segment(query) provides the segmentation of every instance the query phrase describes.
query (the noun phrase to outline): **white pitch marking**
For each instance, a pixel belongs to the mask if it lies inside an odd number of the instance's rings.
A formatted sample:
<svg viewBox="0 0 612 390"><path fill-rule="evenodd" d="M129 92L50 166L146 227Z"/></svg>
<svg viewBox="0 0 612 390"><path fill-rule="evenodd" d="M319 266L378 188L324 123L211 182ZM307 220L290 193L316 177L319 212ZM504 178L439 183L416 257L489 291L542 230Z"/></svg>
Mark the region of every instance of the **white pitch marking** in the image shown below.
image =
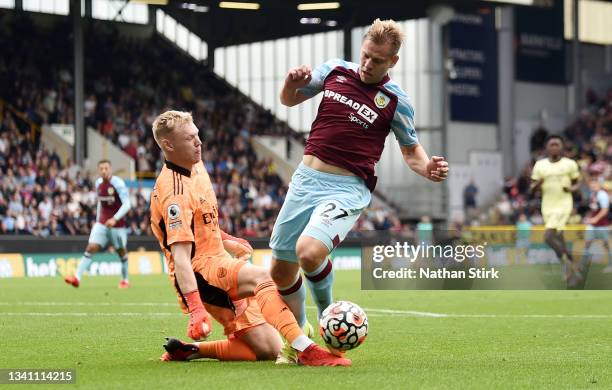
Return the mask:
<svg viewBox="0 0 612 390"><path fill-rule="evenodd" d="M380 316L384 315L410 317L422 317L445 318L527 318L560 318L593 319L612 319L612 314L465 314L443 313L439 313L415 311L409 311L385 309L363 308L364 311L369 315ZM317 309L313 306L308 306L309 309Z"/></svg>
<svg viewBox="0 0 612 390"><path fill-rule="evenodd" d="M612 319L612 315L511 315L481 314L447 314L409 311L394 311L390 313L387 312L383 313L371 310L367 310L369 317L399 316L402 317L432 317L431 314L439 314L434 318L520 318L527 319L532 318L548 319L552 318L565 319ZM64 312L60 313L56 312L0 312L0 315L11 316L46 316L50 317L73 316L77 317L92 316L115 317L121 317L150 316L154 317L177 316L183 316L181 312L173 313L145 312L93 312L89 313L85 312Z"/></svg>
<svg viewBox="0 0 612 390"><path fill-rule="evenodd" d="M155 303L155 302L86 302L38 302L32 301L30 302L0 302L0 306L18 306L22 305L31 306L178 306L178 303L162 302Z"/></svg>
<svg viewBox="0 0 612 390"><path fill-rule="evenodd" d="M419 311L386 309L364 308L365 312L372 316L428 317L431 318L496 318L553 319L612 319L612 314L475 314L441 313ZM29 306L130 306L134 307L143 306L149 307L162 306L168 306L173 307L178 305L177 303L163 302L102 302L98 303L90 302L0 302L0 306L18 306L22 305ZM69 312L61 313L10 313L0 312L0 315L49 316L60 316L64 315L81 316L89 315L108 316L118 315L119 316L130 316L145 315L158 316L183 315L179 312L175 313L154 313L150 312L130 313L114 313L110 312L106 313L99 312L87 313L73 313ZM316 309L316 306L308 306L308 309Z"/></svg>
<svg viewBox="0 0 612 390"><path fill-rule="evenodd" d="M160 316L173 316L184 315L180 312L174 313L169 313L141 312L142 313L135 312L119 312L115 313L109 312L95 312L91 313L79 312L65 312L61 313L37 312L29 313L31 312L0 312L0 315L13 316L47 316L51 317L72 316L80 317L91 316L106 316L113 317L124 316L128 317L141 316L151 316L155 317Z"/></svg>

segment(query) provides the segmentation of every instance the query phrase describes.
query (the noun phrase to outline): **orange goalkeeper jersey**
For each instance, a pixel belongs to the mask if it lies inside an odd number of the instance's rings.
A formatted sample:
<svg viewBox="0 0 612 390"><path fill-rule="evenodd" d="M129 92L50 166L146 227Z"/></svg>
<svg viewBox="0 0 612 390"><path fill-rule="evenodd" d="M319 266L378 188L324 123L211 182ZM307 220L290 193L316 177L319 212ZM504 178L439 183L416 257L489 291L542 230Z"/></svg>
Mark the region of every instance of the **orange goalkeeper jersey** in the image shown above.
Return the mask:
<svg viewBox="0 0 612 390"><path fill-rule="evenodd" d="M229 256L225 251L221 237L218 219L218 209L216 197L209 177L201 160L192 167L191 171L167 161L156 181L151 198L150 208L151 216L151 228L159 242L167 263L169 273L173 283L178 288L174 275L174 263L170 247L173 243L182 242L189 242L193 243L191 256L192 268L196 273L196 277L207 274L206 262L213 262L218 259L224 259ZM228 307L227 297L223 297L224 305L214 301L208 301L210 303ZM198 281L199 289L201 283Z"/></svg>
<svg viewBox="0 0 612 390"><path fill-rule="evenodd" d="M169 271L173 274L174 266L169 246L178 242L193 242L192 261L194 265L194 271L198 271L198 264L203 263L204 257L222 257L226 256L219 229L217 200L208 175L201 160L189 171L170 162L166 163L156 181L151 200L151 225L153 232L159 241L166 257Z"/></svg>

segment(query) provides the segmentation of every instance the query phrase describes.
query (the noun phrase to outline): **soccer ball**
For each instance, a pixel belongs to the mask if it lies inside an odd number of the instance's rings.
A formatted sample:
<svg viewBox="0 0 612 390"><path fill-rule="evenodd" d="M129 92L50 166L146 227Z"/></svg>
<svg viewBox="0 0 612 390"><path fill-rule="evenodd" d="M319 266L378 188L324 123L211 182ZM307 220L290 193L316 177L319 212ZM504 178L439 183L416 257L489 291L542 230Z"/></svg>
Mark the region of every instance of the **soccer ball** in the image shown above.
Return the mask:
<svg viewBox="0 0 612 390"><path fill-rule="evenodd" d="M359 306L354 303L346 301L339 301L327 307L323 312L320 319L320 334L326 344L336 349L344 351L355 348L362 344L366 337L368 332L368 322L366 314Z"/></svg>

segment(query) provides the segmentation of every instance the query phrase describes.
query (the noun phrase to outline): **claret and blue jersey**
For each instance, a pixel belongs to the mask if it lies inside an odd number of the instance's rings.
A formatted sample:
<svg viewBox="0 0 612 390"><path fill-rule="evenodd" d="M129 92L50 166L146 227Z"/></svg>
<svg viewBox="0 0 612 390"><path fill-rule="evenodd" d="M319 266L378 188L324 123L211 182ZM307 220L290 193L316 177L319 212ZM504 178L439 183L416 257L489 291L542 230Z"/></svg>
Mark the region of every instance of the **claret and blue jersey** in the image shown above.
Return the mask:
<svg viewBox="0 0 612 390"><path fill-rule="evenodd" d="M312 78L308 85L298 91L309 98L323 91L323 96L306 145L305 154L315 156L327 163L347 169L364 180L369 189L373 191L376 181L373 168L380 158L387 135L393 131L400 145L407 146L419 143L414 126L414 110L406 93L387 76L375 84L367 84L361 81L358 72L359 64L337 59L333 59L317 67L312 73Z"/></svg>
<svg viewBox="0 0 612 390"><path fill-rule="evenodd" d="M128 189L124 181L120 178L113 175L109 181L105 181L101 178L98 178L95 184L97 194L98 202L97 222L103 224L109 219L113 217L117 220L115 228L125 227L126 225L124 217L131 207L130 202Z"/></svg>

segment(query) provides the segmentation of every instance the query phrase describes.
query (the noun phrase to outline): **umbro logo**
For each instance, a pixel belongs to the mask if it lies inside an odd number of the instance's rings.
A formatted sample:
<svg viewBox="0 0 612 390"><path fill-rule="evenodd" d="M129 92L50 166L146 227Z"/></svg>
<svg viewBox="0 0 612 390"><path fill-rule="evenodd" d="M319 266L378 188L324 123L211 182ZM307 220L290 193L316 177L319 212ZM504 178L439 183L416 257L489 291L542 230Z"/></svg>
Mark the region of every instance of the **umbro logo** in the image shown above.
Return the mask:
<svg viewBox="0 0 612 390"><path fill-rule="evenodd" d="M345 76L340 75L336 77L336 81L342 83L343 83L347 80Z"/></svg>

